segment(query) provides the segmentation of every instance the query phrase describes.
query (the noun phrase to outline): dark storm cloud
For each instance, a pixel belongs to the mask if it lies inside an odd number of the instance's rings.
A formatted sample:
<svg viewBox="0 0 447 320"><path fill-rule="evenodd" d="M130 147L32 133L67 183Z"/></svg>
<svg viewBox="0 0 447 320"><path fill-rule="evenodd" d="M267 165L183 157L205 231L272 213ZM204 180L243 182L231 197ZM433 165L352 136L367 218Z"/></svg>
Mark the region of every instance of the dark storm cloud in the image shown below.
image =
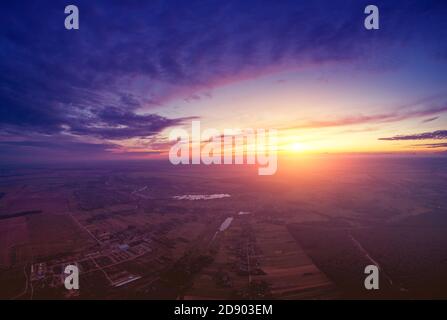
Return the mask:
<svg viewBox="0 0 447 320"><path fill-rule="evenodd" d="M332 62L358 62L366 55L379 57L387 46L406 46L416 39L423 39L425 48L438 54L446 51L446 5L441 1L375 1L385 13L380 22L388 27L384 31L367 33L363 27L363 10L367 2L361 1L214 1L75 1L80 10L80 31L68 31L63 28L65 1L17 1L0 2L0 131L33 132L55 135L64 130L79 135L116 139L153 135L167 127L181 123L184 119L170 119L154 114L136 114L138 108L161 104L174 97L195 97L196 90L211 88L216 84L234 79L259 75L270 68L280 68ZM385 62L379 59L367 59L370 68L389 67L390 59ZM347 120L366 122L367 118ZM390 60L398 65L398 59ZM422 15L427 19L418 19Z"/></svg>
<svg viewBox="0 0 447 320"><path fill-rule="evenodd" d="M421 134L407 135L400 135L392 137L380 138L378 139L381 140L391 140L389 141L398 140L417 140L438 139L447 139L447 130L437 130L439 131L420 133Z"/></svg>

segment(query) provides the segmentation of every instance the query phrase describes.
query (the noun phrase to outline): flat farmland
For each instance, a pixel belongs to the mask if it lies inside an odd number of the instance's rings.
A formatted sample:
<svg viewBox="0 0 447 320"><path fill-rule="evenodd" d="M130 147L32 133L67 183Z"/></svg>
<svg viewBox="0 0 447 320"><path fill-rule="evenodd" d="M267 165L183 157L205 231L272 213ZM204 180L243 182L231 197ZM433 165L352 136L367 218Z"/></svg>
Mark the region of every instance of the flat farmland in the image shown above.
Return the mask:
<svg viewBox="0 0 447 320"><path fill-rule="evenodd" d="M69 254L82 251L87 247L93 244L86 233L78 227L68 214L40 214L26 217L27 231L27 238L26 242L17 245L13 253L15 257L15 263L20 264L38 260L50 256Z"/></svg>
<svg viewBox="0 0 447 320"><path fill-rule="evenodd" d="M253 215L236 216L227 230L217 233L210 245L211 251L215 251L214 260L212 264L204 268L194 279L192 287L185 295L184 299L226 299L242 297L253 299L275 298L279 299L334 298L337 293L334 285L313 263L303 250L289 233L286 226L269 222L253 214Z"/></svg>
<svg viewBox="0 0 447 320"><path fill-rule="evenodd" d="M0 247L0 266L8 266L15 263L15 261L12 261L12 257L11 253L14 247L27 242L29 236L28 233L28 226L26 217L20 217L16 218L0 220L0 243L2 244Z"/></svg>
<svg viewBox="0 0 447 320"><path fill-rule="evenodd" d="M253 276L252 280L264 281L268 283L273 297L281 299L312 298L327 298L334 297L335 291L335 286L314 264L289 233L285 226L262 222L254 224L254 228L256 235L257 243L260 253L255 257L259 260L260 268L267 274Z"/></svg>

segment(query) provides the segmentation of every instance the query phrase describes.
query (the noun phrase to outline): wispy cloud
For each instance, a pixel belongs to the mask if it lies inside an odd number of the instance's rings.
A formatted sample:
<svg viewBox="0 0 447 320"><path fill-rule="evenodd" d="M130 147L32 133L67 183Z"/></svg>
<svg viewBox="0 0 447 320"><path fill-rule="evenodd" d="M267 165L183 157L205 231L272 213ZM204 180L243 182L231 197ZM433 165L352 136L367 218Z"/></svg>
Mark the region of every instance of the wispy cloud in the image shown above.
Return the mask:
<svg viewBox="0 0 447 320"><path fill-rule="evenodd" d="M367 128L352 129L344 130L339 133L356 133L367 132L371 132L379 130L379 128L377 127L365 127Z"/></svg>
<svg viewBox="0 0 447 320"><path fill-rule="evenodd" d="M440 117L438 116L434 117L433 117L426 119L422 120L421 123L426 123L434 121L438 119Z"/></svg>
<svg viewBox="0 0 447 320"><path fill-rule="evenodd" d="M445 106L438 106L425 108L419 107L418 109L408 110L407 105L405 108L401 106L396 107L396 111L373 115L362 115L345 117L329 120L313 120L299 123L286 129L304 129L313 128L336 127L372 123L384 123L395 122L413 118L423 117L447 112L447 105Z"/></svg>
<svg viewBox="0 0 447 320"><path fill-rule="evenodd" d="M379 138L379 140L385 140L389 141L400 140L422 140L435 139L433 140L442 139L447 139L447 130L437 130L439 131L421 133L417 134L409 135L399 135L391 137Z"/></svg>
<svg viewBox="0 0 447 320"><path fill-rule="evenodd" d="M305 3L294 1L227 0L153 1L93 1L79 0L75 3L81 8L82 22L81 31L69 32L62 27L63 10L52 1L1 1L0 20L3 26L0 31L0 137L7 132L50 135L59 140L65 132L88 139L117 140L154 136L169 126L180 124L191 117L168 117L149 112L141 115L141 111L156 106L161 108L171 99L183 99L192 104L203 98L196 93L243 79L262 76L274 71L294 70L313 65L350 63L360 67L379 69L384 65L398 65L400 60L383 53L393 49L395 44L404 45L410 42L424 43L424 50L436 54L446 51L445 28L438 28L445 23L446 7L443 2L427 2L408 1L401 3L386 2L387 17L404 17L412 24L400 24L401 19L388 19L386 31L366 33L361 23L363 4L349 1L309 1ZM446 108L434 109L424 105L419 111L404 113L399 112L375 115L361 115L333 120L313 121L296 124L300 128L344 126L355 124L396 121L410 117L424 117L444 112ZM430 15L430 23L418 18L421 11Z"/></svg>
<svg viewBox="0 0 447 320"><path fill-rule="evenodd" d="M419 144L413 145L413 147L417 147L432 148L447 148L447 143L435 143L431 144Z"/></svg>

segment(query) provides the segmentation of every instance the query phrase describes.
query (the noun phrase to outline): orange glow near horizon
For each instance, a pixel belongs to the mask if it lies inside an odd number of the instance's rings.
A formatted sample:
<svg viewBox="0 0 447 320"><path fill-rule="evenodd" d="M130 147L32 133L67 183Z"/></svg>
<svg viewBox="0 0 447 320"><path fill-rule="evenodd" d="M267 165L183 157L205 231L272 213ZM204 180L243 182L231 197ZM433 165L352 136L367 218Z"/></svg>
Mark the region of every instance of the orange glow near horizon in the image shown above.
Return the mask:
<svg viewBox="0 0 447 320"><path fill-rule="evenodd" d="M373 137L371 138L366 135L356 135L347 133L339 135L331 135L322 133L319 137L315 134L315 130L302 130L302 135L300 135L293 130L279 130L277 138L277 143L274 147L277 152L278 156L282 156L294 158L310 155L329 154L376 154L391 153L400 154L404 153L419 154L433 153L433 149L425 148L412 147L408 141L380 141ZM157 148L143 147L135 147L132 142L127 142L130 144L122 144L121 149L113 151L115 155L130 156L133 158L151 158L158 159L167 158L170 148L175 142L167 143ZM243 146L235 147L229 152L234 155L243 155L250 152L246 150L256 150L257 145L249 145L245 142ZM223 142L219 153L217 145L214 151L214 155L223 155L225 151ZM203 148L210 141L201 141L200 145L203 153ZM427 140L423 143L436 143L436 140ZM260 147L269 150L269 145L265 144Z"/></svg>

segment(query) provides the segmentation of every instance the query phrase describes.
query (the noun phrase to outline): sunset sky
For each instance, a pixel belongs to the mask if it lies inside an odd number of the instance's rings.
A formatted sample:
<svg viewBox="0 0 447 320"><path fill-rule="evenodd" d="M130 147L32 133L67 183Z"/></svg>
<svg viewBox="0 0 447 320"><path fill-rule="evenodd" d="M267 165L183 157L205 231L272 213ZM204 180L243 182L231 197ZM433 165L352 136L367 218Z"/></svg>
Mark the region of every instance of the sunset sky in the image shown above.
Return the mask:
<svg viewBox="0 0 447 320"><path fill-rule="evenodd" d="M66 1L3 1L0 5L0 136L1 160L12 161L83 159L121 159L157 156L169 149L168 134L175 127L189 128L192 120L200 120L203 128L261 128L279 130L279 149L286 153L438 152L447 150L447 3L443 1L373 1L380 8L380 30L365 30L363 9L372 1L208 1L72 1L80 9L80 30L64 30Z"/></svg>

